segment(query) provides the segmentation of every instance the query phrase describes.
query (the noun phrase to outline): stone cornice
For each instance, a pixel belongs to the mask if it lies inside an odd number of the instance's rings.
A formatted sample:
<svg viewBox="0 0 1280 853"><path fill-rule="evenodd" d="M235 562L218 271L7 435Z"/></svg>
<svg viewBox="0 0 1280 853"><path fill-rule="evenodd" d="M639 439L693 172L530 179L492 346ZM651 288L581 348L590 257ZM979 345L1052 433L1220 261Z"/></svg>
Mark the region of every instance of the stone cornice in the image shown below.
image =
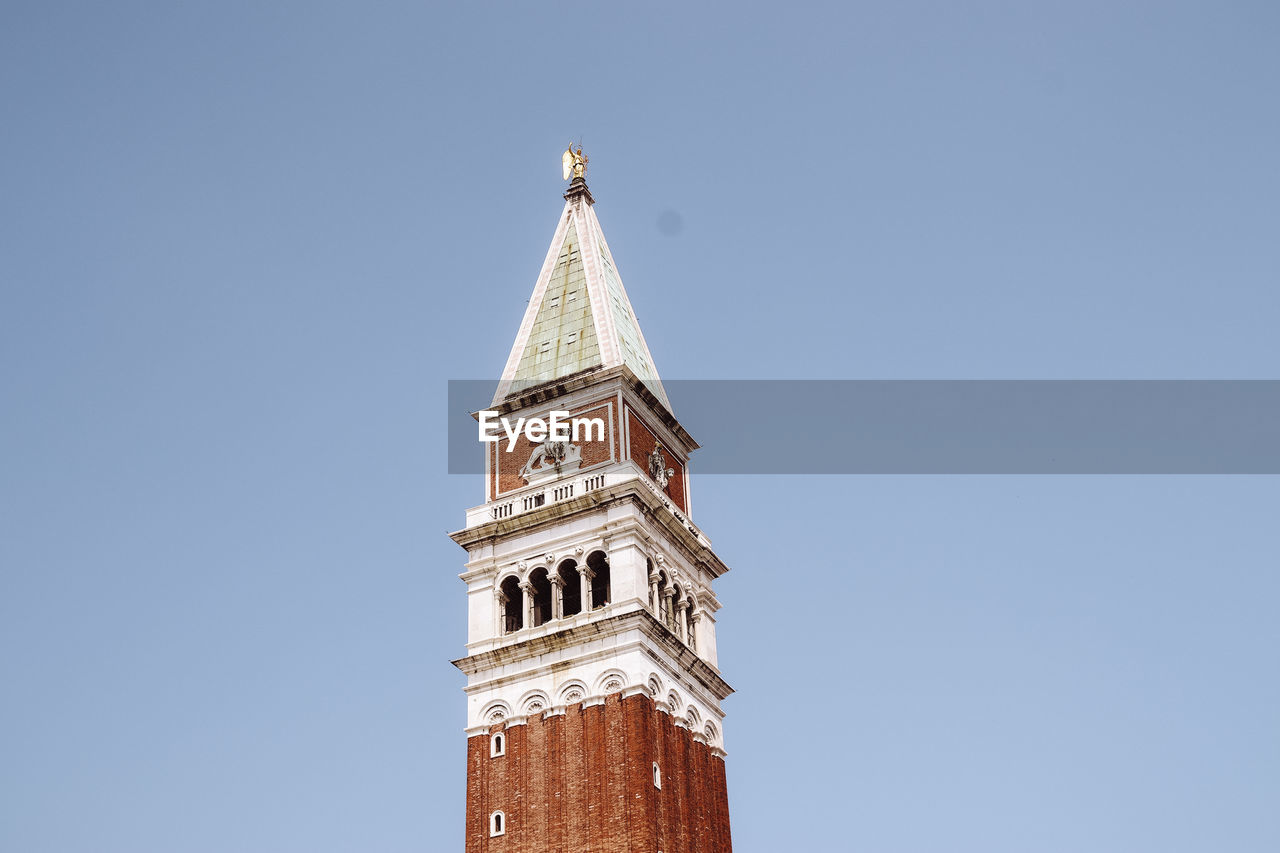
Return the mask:
<svg viewBox="0 0 1280 853"><path fill-rule="evenodd" d="M612 636L631 630L638 630L705 689L721 701L734 692L715 668L682 643L647 610L637 610L574 626L568 629L470 655L453 661L454 665L468 676L555 652L571 646L580 646L600 636Z"/></svg>
<svg viewBox="0 0 1280 853"><path fill-rule="evenodd" d="M729 567L666 505L658 494L639 479L629 479L569 499L556 502L504 519L498 519L451 533L450 537L463 548L469 550L482 543L537 531L563 522L576 515L626 502L637 503L647 517L675 544L683 549L688 560L717 578L729 571Z"/></svg>

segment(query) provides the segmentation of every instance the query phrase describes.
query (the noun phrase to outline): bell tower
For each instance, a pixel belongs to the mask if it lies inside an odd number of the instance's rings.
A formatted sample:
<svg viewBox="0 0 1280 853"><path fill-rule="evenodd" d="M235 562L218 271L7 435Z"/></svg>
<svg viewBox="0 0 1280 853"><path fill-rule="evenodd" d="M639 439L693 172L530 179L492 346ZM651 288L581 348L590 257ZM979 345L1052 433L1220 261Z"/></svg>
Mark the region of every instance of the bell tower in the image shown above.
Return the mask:
<svg viewBox="0 0 1280 853"><path fill-rule="evenodd" d="M689 456L699 445L676 420L601 229L585 179L586 157L565 151L566 202L486 419L506 422L498 441L481 445L486 454L485 503L467 511L465 528L450 535L467 553L468 636L465 656L454 662L466 675L467 742L466 853L731 853L721 702L733 691L717 670L714 580L728 571L691 517ZM557 433L556 418L573 424Z"/></svg>

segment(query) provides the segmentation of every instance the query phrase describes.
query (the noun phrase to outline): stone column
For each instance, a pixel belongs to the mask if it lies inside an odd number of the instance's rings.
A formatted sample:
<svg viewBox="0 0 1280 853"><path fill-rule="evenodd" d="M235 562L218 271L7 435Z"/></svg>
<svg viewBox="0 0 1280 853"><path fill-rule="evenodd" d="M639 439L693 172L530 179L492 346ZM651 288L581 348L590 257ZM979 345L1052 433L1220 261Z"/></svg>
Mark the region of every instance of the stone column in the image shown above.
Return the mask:
<svg viewBox="0 0 1280 853"><path fill-rule="evenodd" d="M655 572L649 575L650 594L649 605L655 616L659 614L658 584L660 577L659 573Z"/></svg>
<svg viewBox="0 0 1280 853"><path fill-rule="evenodd" d="M552 586L552 619L557 620L563 618L563 593L564 581L558 571L552 570L548 577Z"/></svg>
<svg viewBox="0 0 1280 853"><path fill-rule="evenodd" d="M663 591L664 595L667 600L667 605L665 614L665 618L660 617L666 626L674 631L675 626L674 622L675 614L675 603L674 599L675 593L674 587L669 586Z"/></svg>
<svg viewBox="0 0 1280 853"><path fill-rule="evenodd" d="M591 586L591 581L594 576L594 571L584 563L578 564L578 571L580 575L580 595L583 613L589 612L594 609L593 592Z"/></svg>
<svg viewBox="0 0 1280 853"><path fill-rule="evenodd" d="M506 632L506 605L509 599L499 586L495 588L496 596L497 630L495 636L503 636Z"/></svg>
<svg viewBox="0 0 1280 853"><path fill-rule="evenodd" d="M686 612L689 605L687 597L681 598L677 605L676 616L677 634L682 642L688 643L687 635L686 616Z"/></svg>
<svg viewBox="0 0 1280 853"><path fill-rule="evenodd" d="M523 595L523 606L524 622L523 627L528 628L533 626L533 587L530 581L526 580L521 580L519 586Z"/></svg>

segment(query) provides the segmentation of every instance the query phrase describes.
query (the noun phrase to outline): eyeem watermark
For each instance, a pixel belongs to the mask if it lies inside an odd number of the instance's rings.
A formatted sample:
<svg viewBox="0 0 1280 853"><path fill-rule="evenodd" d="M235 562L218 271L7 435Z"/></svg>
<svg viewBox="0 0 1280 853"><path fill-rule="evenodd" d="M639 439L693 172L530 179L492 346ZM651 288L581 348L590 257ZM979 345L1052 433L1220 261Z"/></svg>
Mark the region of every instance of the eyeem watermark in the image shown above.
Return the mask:
<svg viewBox="0 0 1280 853"><path fill-rule="evenodd" d="M478 433L480 442L499 443L504 435L508 439L507 453L513 450L521 433L534 445L546 441L580 443L585 435L585 441L605 441L605 421L601 418L572 417L568 411L552 411L548 420L540 417L518 417L513 425L506 417L501 417L497 411L483 410L478 413Z"/></svg>
<svg viewBox="0 0 1280 853"><path fill-rule="evenodd" d="M1280 475L1280 380L667 380L663 384L679 422L700 440L695 463L700 474L1217 474ZM449 384L449 472L483 473L486 455L477 451L474 412L492 405L495 380L452 380ZM499 422L490 411L481 423L481 439L507 446ZM518 411L509 411L508 439L531 427L535 441L542 428L515 421ZM579 409L582 415L603 414L603 409ZM566 413L555 412L558 422L569 422ZM746 413L750 416L726 417L726 413Z"/></svg>

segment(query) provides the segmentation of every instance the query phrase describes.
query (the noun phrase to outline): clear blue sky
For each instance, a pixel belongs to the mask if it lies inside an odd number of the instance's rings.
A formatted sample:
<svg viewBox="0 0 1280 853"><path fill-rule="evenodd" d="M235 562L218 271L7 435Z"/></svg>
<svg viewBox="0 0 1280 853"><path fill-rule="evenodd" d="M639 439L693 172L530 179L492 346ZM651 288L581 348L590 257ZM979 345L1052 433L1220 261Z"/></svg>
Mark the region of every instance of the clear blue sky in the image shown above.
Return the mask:
<svg viewBox="0 0 1280 853"><path fill-rule="evenodd" d="M1280 256L1280 8L1273 3L502 4L422 3L9 3L0 16L0 848L17 853L305 853L461 850L464 782L463 679L447 662L464 651L463 552L444 536L483 495L480 478L445 474L445 382L499 373L562 206L558 155L570 137L584 140L599 214L661 372L677 378L1279 378ZM720 663L738 693L725 704L735 850L1267 853L1280 849L1280 591L1276 477L1016 477L705 477L694 482L695 516L734 570L721 584Z"/></svg>

